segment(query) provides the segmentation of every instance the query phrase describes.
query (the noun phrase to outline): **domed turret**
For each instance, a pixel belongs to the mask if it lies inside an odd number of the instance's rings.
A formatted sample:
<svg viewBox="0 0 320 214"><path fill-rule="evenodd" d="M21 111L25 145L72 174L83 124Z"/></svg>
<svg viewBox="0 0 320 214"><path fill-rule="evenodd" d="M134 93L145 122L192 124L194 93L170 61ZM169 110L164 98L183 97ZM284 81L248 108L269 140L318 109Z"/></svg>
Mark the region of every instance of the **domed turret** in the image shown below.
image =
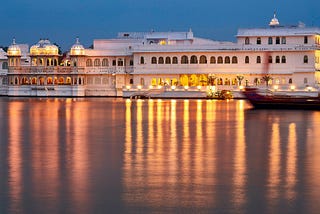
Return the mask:
<svg viewBox="0 0 320 214"><path fill-rule="evenodd" d="M277 18L276 17L276 13L274 13L274 16L271 20L269 24L270 27L275 27L280 25L280 24Z"/></svg>
<svg viewBox="0 0 320 214"><path fill-rule="evenodd" d="M14 56L20 57L18 56L21 56L21 50L19 46L15 43L15 39L13 39L12 45L9 46L7 51L7 55L10 57L11 56L15 57Z"/></svg>
<svg viewBox="0 0 320 214"><path fill-rule="evenodd" d="M45 55L58 56L59 54L58 55L59 50L57 46L50 43L51 42L47 39L41 39L37 44L33 45L30 49L30 55L37 56L41 55Z"/></svg>
<svg viewBox="0 0 320 214"><path fill-rule="evenodd" d="M84 47L80 44L78 36L76 39L76 43L72 46L70 50L70 54L71 56L75 56L84 55Z"/></svg>

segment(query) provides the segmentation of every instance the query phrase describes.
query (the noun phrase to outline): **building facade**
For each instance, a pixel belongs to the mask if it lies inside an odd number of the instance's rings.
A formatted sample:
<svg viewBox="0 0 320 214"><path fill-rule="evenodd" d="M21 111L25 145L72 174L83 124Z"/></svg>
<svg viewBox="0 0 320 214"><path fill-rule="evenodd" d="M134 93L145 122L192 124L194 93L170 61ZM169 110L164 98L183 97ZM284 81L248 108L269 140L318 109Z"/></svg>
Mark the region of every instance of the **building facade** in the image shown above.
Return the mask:
<svg viewBox="0 0 320 214"><path fill-rule="evenodd" d="M238 91L244 86L270 87L279 90L312 90L317 90L320 82L320 28L314 27L307 27L302 24L287 27L281 26L275 15L267 28L239 29L237 35L237 42L221 42L195 37L192 31L184 32L125 32L119 33L117 38L94 40L92 49L86 49L80 43L78 38L67 55L63 59L58 53L58 47L52 44L47 40L41 40L26 52L26 48L13 42L6 55L2 50L0 57L1 66L0 79L3 94L11 96L130 96L139 94L151 96L176 97L205 96L209 89Z"/></svg>

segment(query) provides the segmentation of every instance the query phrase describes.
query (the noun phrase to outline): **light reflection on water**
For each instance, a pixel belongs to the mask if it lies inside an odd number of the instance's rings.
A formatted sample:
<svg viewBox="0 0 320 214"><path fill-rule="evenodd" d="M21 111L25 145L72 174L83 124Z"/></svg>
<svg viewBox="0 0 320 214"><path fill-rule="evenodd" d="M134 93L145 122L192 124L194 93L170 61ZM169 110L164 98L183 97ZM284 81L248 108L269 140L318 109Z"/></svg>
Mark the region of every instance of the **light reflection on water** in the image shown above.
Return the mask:
<svg viewBox="0 0 320 214"><path fill-rule="evenodd" d="M138 213L145 212L266 213L316 213L320 208L320 180L320 146L316 139L319 139L320 111L251 110L249 104L243 100L222 101L214 100L130 100L103 98L79 99L54 99L0 98L0 175L0 213L82 213L129 212Z"/></svg>

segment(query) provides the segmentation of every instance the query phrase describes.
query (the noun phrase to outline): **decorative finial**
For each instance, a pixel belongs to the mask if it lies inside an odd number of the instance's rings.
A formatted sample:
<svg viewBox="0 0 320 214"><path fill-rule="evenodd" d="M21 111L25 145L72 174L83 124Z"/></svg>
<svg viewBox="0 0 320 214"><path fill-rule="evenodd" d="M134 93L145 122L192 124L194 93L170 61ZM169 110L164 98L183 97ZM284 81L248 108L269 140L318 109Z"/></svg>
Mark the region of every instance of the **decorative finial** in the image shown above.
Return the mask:
<svg viewBox="0 0 320 214"><path fill-rule="evenodd" d="M16 43L15 38L14 36L12 44L15 45Z"/></svg>
<svg viewBox="0 0 320 214"><path fill-rule="evenodd" d="M79 39L79 37L76 37L76 44L80 44Z"/></svg>

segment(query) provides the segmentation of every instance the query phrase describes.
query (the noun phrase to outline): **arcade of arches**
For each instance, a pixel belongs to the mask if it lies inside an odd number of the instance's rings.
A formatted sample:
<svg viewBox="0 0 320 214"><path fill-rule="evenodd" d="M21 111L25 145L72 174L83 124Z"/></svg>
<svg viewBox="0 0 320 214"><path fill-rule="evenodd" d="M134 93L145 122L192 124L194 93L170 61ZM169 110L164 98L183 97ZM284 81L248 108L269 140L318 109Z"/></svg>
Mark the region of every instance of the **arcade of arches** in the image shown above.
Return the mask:
<svg viewBox="0 0 320 214"><path fill-rule="evenodd" d="M48 77L45 77L41 76L37 77L31 76L33 77L22 76L24 77L9 77L9 83L12 85L83 85L84 83L84 78L82 77L59 76Z"/></svg>
<svg viewBox="0 0 320 214"><path fill-rule="evenodd" d="M177 78L159 78L161 77L151 79L151 85L154 86L159 86L157 85L163 86L167 85L174 86L203 86L222 85L227 86L248 85L256 85L265 84L262 77L256 77L254 78L250 77L250 81L243 76L239 77L240 76L227 76L227 77L204 74L185 74L180 76ZM292 84L292 78L278 77L269 80L269 84ZM145 80L140 80L140 85L144 85Z"/></svg>

